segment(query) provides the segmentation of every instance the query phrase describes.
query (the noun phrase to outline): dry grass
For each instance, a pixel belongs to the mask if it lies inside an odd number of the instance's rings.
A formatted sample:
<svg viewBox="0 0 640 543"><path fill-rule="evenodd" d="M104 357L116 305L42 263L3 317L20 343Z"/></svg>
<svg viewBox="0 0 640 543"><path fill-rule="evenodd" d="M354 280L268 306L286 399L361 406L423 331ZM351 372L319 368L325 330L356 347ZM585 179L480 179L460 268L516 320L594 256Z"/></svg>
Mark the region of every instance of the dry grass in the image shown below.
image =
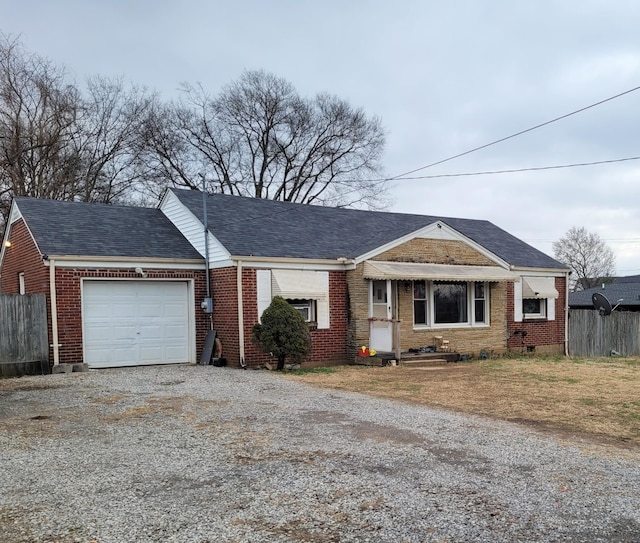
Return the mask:
<svg viewBox="0 0 640 543"><path fill-rule="evenodd" d="M496 359L466 363L452 364L442 368L373 367L353 366L339 367L332 371L292 373L291 378L319 386L358 392L376 396L492 417L522 423L572 436L589 437L616 444L637 448L640 444L640 358L601 358L597 359L541 358Z"/></svg>

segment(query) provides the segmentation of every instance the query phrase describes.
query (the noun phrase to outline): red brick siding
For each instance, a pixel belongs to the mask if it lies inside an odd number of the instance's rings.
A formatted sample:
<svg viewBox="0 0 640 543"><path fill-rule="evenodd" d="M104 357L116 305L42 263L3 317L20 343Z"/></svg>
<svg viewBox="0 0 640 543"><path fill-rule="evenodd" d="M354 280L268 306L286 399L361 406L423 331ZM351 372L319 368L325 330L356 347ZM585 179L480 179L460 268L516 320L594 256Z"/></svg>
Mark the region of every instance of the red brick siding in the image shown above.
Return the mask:
<svg viewBox="0 0 640 543"><path fill-rule="evenodd" d="M25 280L26 294L49 293L48 269L44 264L41 256L24 222L20 219L12 225L10 238L11 246L5 250L5 256L2 265L0 283L0 293L19 293L19 284L18 273L25 272Z"/></svg>
<svg viewBox="0 0 640 543"><path fill-rule="evenodd" d="M211 270L212 293L214 306L213 323L222 345L222 355L230 365L239 366L239 348L237 286L236 267L230 267Z"/></svg>
<svg viewBox="0 0 640 543"><path fill-rule="evenodd" d="M346 279L344 272L329 272L329 283L330 329L311 329L312 345L312 353L304 362L305 366L340 364L346 363L347 311ZM215 316L216 328L220 329L224 355L231 366L240 366L239 349L237 301L235 297L237 289L236 268L226 268L213 271L216 285L215 298ZM258 322L257 305L257 290L256 268L243 268L242 273L245 362L248 367L259 367L265 363L275 361L267 354L262 352L252 340L252 328ZM225 287L224 292L220 292L223 284Z"/></svg>
<svg viewBox="0 0 640 543"><path fill-rule="evenodd" d="M83 350L81 300L81 292L80 287L82 278L119 278L138 279L133 267L122 269L95 269L56 267L56 297L57 303L59 352L61 363L78 363L83 361ZM18 273L25 272L26 294L45 293L47 300L49 343L53 344L51 325L51 317L49 275L49 267L44 265L42 258L22 220L12 224L10 240L12 244L5 253L0 280L0 293L19 293ZM202 311L199 306L206 293L206 284L204 271L151 269L145 269L148 279L193 279L195 300L196 346L196 361L198 361L209 326L209 319ZM50 348L50 359L53 364L53 349Z"/></svg>
<svg viewBox="0 0 640 543"><path fill-rule="evenodd" d="M56 290L58 321L58 336L60 347L60 363L78 363L83 361L82 314L81 283L82 278L129 279L140 279L133 269L129 268L118 269L98 268L76 268L56 267ZM195 361L198 361L209 326L209 322L207 317L200 308L200 303L205 296L206 286L204 271L186 270L170 270L145 268L146 280L163 279L193 279L195 300L196 348Z"/></svg>
<svg viewBox="0 0 640 543"><path fill-rule="evenodd" d="M523 348L522 335L515 335L515 331L525 331L524 347L534 347L540 351L556 352L560 354L564 352L565 330L565 318L566 310L565 306L567 285L565 277L556 277L555 286L560 296L555 301L555 320L549 321L545 319L525 320L518 322L514 322L514 290L513 283L508 284L507 302L508 326L508 336L507 345L509 349L518 350Z"/></svg>

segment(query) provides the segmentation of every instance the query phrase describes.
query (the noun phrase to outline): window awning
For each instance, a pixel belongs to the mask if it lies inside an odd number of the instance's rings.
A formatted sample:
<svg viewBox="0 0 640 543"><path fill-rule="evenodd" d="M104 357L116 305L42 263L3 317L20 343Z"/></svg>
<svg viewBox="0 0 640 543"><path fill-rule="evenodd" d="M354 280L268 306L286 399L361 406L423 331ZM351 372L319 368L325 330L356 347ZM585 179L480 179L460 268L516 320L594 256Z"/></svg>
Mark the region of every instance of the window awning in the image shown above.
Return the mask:
<svg viewBox="0 0 640 543"><path fill-rule="evenodd" d="M552 298L557 299L559 294L555 287L555 281L553 277L544 277L522 276L522 297L525 299L543 299Z"/></svg>
<svg viewBox="0 0 640 543"><path fill-rule="evenodd" d="M274 269L272 272L272 296L280 296L286 299L307 299L324 300L328 295L328 274L311 270L286 270Z"/></svg>
<svg viewBox="0 0 640 543"><path fill-rule="evenodd" d="M368 279L419 280L468 281L503 282L515 282L519 277L514 273L496 266L445 265L441 264L379 261L365 261L364 266L364 277Z"/></svg>

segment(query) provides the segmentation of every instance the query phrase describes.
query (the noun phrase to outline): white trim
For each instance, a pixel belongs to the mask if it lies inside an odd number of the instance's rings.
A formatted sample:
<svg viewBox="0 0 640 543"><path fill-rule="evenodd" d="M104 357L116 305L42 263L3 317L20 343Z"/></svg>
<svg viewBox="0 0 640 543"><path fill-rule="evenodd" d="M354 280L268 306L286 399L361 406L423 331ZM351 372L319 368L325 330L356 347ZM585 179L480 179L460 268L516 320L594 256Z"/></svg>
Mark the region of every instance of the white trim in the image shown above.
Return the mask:
<svg viewBox="0 0 640 543"><path fill-rule="evenodd" d="M188 311L189 315L188 320L188 363L195 363L196 359L196 329L195 306L195 293L194 280L187 278L169 278L165 279L161 278L156 279L126 278L98 277L82 277L80 280L80 306L82 337L82 344L83 360L86 356L85 327L85 320L81 310L84 306L84 288L85 282L105 281L112 282L116 281L120 282L124 281L151 282L157 283L168 282L181 282L187 284L187 301L189 305Z"/></svg>
<svg viewBox="0 0 640 543"><path fill-rule="evenodd" d="M100 260L93 259L79 260L59 260L65 257L59 257L54 259L57 267L66 267L95 269L114 268L125 269L129 268L133 270L137 267L156 269L198 270L205 270L205 263L192 263L164 261L154 261L135 259L137 260ZM43 265L48 266L50 261L45 260Z"/></svg>
<svg viewBox="0 0 640 543"><path fill-rule="evenodd" d="M315 271L339 271L354 270L356 266L353 260L342 261L329 259L282 258L268 257L249 257L247 258L233 255L229 261L231 265L235 265L235 260L242 260L244 267L268 269L310 270Z"/></svg>
<svg viewBox="0 0 640 543"><path fill-rule="evenodd" d="M568 269L558 268L536 268L528 267L510 266L509 269L521 275L539 276L543 276L564 277L569 271Z"/></svg>
<svg viewBox="0 0 640 543"><path fill-rule="evenodd" d="M26 293L25 273L26 272L22 271L18 273L19 293L21 295L25 295Z"/></svg>
<svg viewBox="0 0 640 543"><path fill-rule="evenodd" d="M167 189L164 194L158 206L161 211L204 258L205 254L204 227L203 221L196 216L188 207L183 204L177 196L171 189ZM207 236L207 240L209 247L209 262L223 261L229 259L230 253L209 229Z"/></svg>
<svg viewBox="0 0 640 543"><path fill-rule="evenodd" d="M257 304L258 322L261 322L261 316L265 309L270 305L272 298L271 270L256 270L256 290Z"/></svg>
<svg viewBox="0 0 640 543"><path fill-rule="evenodd" d="M522 293L522 282L519 280L514 283L514 322L523 322Z"/></svg>
<svg viewBox="0 0 640 543"><path fill-rule="evenodd" d="M42 253L27 223L19 209L17 202L13 200L11 207L8 221L5 230L1 246L0 247L0 276L6 251L8 249L5 245L6 241L10 240L11 235L12 225L19 220L22 219L25 227L38 253L41 255Z"/></svg>

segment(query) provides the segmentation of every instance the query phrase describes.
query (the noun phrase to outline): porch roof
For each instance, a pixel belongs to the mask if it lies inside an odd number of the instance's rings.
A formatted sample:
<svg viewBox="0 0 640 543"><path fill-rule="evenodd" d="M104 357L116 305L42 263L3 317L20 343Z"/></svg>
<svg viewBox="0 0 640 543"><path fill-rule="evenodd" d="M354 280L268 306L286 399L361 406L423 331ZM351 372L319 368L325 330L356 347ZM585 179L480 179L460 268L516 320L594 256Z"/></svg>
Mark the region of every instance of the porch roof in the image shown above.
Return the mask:
<svg viewBox="0 0 640 543"><path fill-rule="evenodd" d="M518 275L502 268L494 266L449 265L425 263L374 261L365 261L364 266L364 277L368 279L420 280L470 281L503 282L512 282L518 280Z"/></svg>

